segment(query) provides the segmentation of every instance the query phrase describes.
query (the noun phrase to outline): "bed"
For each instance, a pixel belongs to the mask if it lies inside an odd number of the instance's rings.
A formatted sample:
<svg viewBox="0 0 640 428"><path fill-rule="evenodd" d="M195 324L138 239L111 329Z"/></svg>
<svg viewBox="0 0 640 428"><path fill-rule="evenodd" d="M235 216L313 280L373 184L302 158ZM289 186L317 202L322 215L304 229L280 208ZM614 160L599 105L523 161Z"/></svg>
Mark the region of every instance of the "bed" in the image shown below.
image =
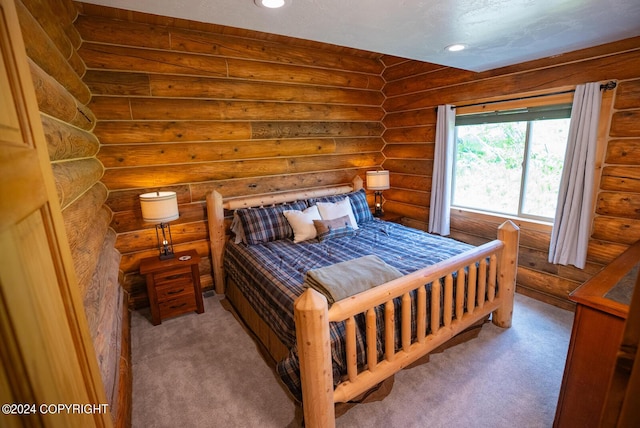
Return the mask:
<svg viewBox="0 0 640 428"><path fill-rule="evenodd" d="M361 180L357 177L349 185L226 199L214 191L206 197L216 292L225 294L275 362L278 375L294 399L302 403L305 426L333 426L335 422L335 404L348 402L370 390L490 315L494 324L505 328L511 326L519 230L512 222L507 222L498 229L498 239L477 247L373 218L368 207ZM318 287L312 279L328 272L339 272L333 293ZM390 279L364 287L359 293L348 292L375 277ZM343 275L346 280L342 281L338 268L363 272L357 275ZM311 238L308 222L312 217L316 234Z"/></svg>

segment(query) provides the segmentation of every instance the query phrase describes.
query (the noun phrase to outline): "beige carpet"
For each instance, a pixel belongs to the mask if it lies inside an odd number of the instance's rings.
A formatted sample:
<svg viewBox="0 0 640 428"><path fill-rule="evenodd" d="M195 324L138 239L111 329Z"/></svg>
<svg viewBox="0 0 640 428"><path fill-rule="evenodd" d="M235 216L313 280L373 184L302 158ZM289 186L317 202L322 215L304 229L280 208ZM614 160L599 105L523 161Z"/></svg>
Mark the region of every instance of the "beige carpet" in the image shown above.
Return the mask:
<svg viewBox="0 0 640 428"><path fill-rule="evenodd" d="M430 363L398 373L391 394L380 402L357 405L337 420L337 427L548 427L552 426L574 314L517 294L512 328L504 330L486 323L478 338L431 357ZM220 296L205 297L205 314L190 314L167 320L155 327L150 324L148 311L133 312L132 317L133 403L133 427L286 427L293 419L294 407L248 336L232 315L221 307Z"/></svg>

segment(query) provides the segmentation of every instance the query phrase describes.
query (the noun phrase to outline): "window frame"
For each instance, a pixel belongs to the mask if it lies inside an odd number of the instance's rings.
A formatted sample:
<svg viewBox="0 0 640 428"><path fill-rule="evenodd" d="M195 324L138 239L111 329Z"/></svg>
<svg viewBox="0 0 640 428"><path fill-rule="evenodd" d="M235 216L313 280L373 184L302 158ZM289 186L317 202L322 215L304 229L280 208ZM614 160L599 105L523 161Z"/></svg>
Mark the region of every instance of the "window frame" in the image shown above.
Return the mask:
<svg viewBox="0 0 640 428"><path fill-rule="evenodd" d="M456 185L456 176L455 172L457 156L457 145L453 151L453 161L451 195L451 210L467 211L502 217L507 217L532 222L552 225L555 221L555 217L545 217L523 213L524 198L527 184L527 170L530 158L530 142L532 133L531 126L532 119L526 121L526 128L518 204L516 213L508 213L465 206L453 203ZM545 96L535 99L519 99L501 102L497 101L490 101L485 104L478 103L467 107L456 108L456 119L460 116L474 116L495 114L499 117L497 112L514 111L529 108L542 108L554 106L568 106L570 112L573 96L571 92ZM455 127L454 141L457 141L457 123ZM505 121L496 120L493 122L504 123Z"/></svg>

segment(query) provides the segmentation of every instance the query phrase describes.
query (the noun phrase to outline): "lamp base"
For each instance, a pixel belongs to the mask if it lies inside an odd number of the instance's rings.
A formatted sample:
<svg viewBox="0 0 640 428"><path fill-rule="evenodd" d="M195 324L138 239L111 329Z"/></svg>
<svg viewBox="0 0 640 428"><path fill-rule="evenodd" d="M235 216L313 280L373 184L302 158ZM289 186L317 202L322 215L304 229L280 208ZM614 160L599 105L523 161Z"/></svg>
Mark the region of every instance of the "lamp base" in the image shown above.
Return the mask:
<svg viewBox="0 0 640 428"><path fill-rule="evenodd" d="M375 191L374 194L374 211L373 216L375 217L379 217L383 216L382 203L382 191Z"/></svg>
<svg viewBox="0 0 640 428"><path fill-rule="evenodd" d="M173 249L170 224L166 223L161 223L156 226L156 233L158 242L159 256L159 260L166 260L174 258L174 254Z"/></svg>

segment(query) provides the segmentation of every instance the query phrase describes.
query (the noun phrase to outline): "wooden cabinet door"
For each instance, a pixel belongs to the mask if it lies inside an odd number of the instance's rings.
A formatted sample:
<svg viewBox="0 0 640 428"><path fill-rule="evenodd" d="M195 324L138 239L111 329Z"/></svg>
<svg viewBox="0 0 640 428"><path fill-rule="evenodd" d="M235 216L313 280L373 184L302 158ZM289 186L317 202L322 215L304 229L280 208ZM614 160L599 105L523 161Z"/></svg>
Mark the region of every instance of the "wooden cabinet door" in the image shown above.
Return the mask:
<svg viewBox="0 0 640 428"><path fill-rule="evenodd" d="M0 362L0 404L12 403L34 405L29 408L3 407L2 411L36 412L30 415L0 414L0 426L45 426L84 427L112 425L110 413L103 405L107 403L86 321L61 214L32 82L13 0L0 0ZM77 405L67 410L49 406L59 404Z"/></svg>
<svg viewBox="0 0 640 428"><path fill-rule="evenodd" d="M637 277L628 316L625 325L623 336L618 349L615 368L607 393L607 399L604 406L599 426L603 428L616 427L635 427L640 426L640 293L640 273Z"/></svg>

